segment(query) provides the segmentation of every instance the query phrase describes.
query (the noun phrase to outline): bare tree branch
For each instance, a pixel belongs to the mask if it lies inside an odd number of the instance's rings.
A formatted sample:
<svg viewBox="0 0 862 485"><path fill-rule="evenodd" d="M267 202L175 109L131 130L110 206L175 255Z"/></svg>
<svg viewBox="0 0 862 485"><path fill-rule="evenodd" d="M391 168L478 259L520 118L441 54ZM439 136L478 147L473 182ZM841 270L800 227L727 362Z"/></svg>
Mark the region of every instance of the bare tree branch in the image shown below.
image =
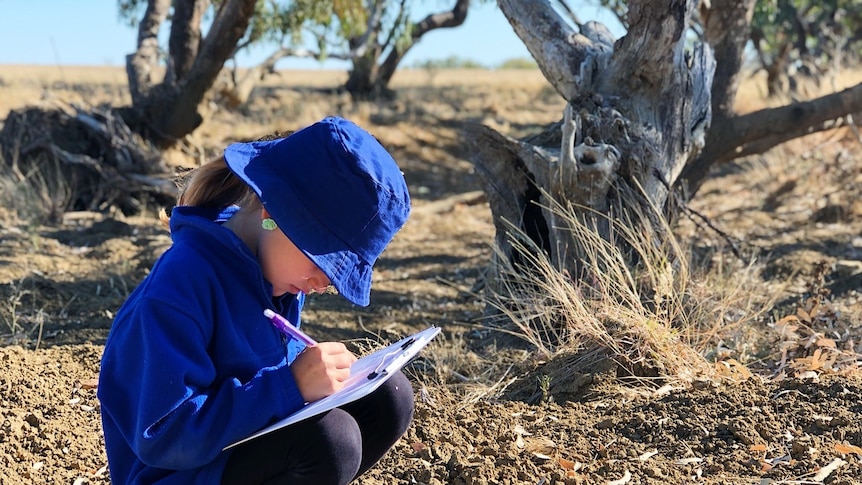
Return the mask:
<svg viewBox="0 0 862 485"><path fill-rule="evenodd" d="M588 38L574 31L557 13L547 1L535 0L498 0L498 5L511 24L515 32L524 43L546 78L564 99L571 100L577 95L578 75L582 63L597 49Z"/></svg>
<svg viewBox="0 0 862 485"><path fill-rule="evenodd" d="M174 2L174 11L169 39L170 62L168 66L168 80L174 80L183 79L191 68L199 49L201 38L200 24L204 14L209 6L209 0L179 0Z"/></svg>
<svg viewBox="0 0 862 485"><path fill-rule="evenodd" d="M557 2L563 9L569 17L572 22L577 26L580 27L582 24L578 17L566 0L557 0Z"/></svg>
<svg viewBox="0 0 862 485"><path fill-rule="evenodd" d="M171 0L153 0L148 3L144 16L139 25L138 31L137 50L126 58L126 67L131 97L134 103L139 103L154 83L153 72L158 66L159 58L158 32L166 18L171 5Z"/></svg>
<svg viewBox="0 0 862 485"><path fill-rule="evenodd" d="M417 23L414 28L412 34L413 39L417 40L429 31L441 28L455 27L461 25L466 18L468 9L470 4L470 0L458 0L451 10L427 15L424 19Z"/></svg>
<svg viewBox="0 0 862 485"><path fill-rule="evenodd" d="M271 54L261 63L247 70L240 79L236 66L231 71L231 80L233 85L220 90L220 94L224 97L224 101L232 108L243 105L247 103L256 85L268 75L276 72L275 67L278 61L285 58L311 58L319 60L323 58L323 53L303 48L280 48ZM327 58L339 58L330 54Z"/></svg>
<svg viewBox="0 0 862 485"><path fill-rule="evenodd" d="M719 162L763 152L777 145L804 135L840 126L841 120L846 114L862 110L862 82L854 87L809 101L791 104L786 106L761 110L732 118L728 122L728 129L731 134L733 143L724 145L722 152L715 160Z"/></svg>
<svg viewBox="0 0 862 485"><path fill-rule="evenodd" d="M462 24L466 19L470 3L470 0L458 0L450 11L441 12L428 15L414 26L411 35L411 40L407 45L400 49L393 45L393 47L380 67L380 78L384 85L390 81L396 70L398 65L409 50L423 36L427 33L435 29L456 27Z"/></svg>
<svg viewBox="0 0 862 485"><path fill-rule="evenodd" d="M187 76L174 88L178 90L171 105L161 109L161 119L156 122L165 136L191 133L202 121L197 108L208 90L214 83L225 62L233 53L236 45L245 33L254 10L256 0L227 0L220 8Z"/></svg>
<svg viewBox="0 0 862 485"><path fill-rule="evenodd" d="M778 145L801 136L841 126L843 119L847 114L862 111L862 83L850 88L806 102L795 103L782 107L765 109L736 117L718 117L714 118L705 150L697 160L686 167L682 175L687 182L692 195L696 192L706 177L712 166L752 154L761 153Z"/></svg>

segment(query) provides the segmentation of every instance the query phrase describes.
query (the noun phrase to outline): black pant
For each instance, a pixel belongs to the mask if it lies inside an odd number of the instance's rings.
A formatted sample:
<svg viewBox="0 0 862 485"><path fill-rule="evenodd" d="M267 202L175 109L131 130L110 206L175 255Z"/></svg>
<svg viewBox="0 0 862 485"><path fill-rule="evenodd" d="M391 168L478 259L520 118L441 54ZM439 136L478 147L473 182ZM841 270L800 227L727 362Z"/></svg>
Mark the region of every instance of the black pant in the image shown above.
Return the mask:
<svg viewBox="0 0 862 485"><path fill-rule="evenodd" d="M346 484L363 473L376 463L407 430L413 415L413 390L407 378L399 371L373 393L352 403L262 436L236 447L229 459L222 478L222 485L275 484Z"/></svg>

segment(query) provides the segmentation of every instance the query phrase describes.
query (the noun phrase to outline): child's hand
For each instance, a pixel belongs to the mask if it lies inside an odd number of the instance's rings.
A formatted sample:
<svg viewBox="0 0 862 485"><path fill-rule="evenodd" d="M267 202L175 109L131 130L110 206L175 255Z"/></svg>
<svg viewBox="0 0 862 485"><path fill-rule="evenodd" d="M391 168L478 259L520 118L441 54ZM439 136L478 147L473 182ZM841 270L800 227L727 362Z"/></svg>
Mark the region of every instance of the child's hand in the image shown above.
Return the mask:
<svg viewBox="0 0 862 485"><path fill-rule="evenodd" d="M334 393L343 387L344 383L350 376L350 366L357 359L341 342L321 342L316 345L307 347L290 366L299 390L305 400L309 402L315 401Z"/></svg>

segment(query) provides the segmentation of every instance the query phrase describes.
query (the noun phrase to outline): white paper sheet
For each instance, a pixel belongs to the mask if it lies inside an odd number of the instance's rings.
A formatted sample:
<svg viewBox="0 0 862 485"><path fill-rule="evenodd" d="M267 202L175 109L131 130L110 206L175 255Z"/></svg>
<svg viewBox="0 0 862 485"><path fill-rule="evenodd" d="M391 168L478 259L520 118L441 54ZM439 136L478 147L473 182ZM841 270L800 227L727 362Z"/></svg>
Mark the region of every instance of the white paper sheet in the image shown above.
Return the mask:
<svg viewBox="0 0 862 485"><path fill-rule="evenodd" d="M399 370L421 351L440 331L440 327L431 327L365 356L357 360L351 367L351 376L346 382L344 387L334 394L308 404L299 410L285 418L261 430L242 440L235 442L223 449L225 450L273 431L359 399L371 393L381 385L393 374Z"/></svg>

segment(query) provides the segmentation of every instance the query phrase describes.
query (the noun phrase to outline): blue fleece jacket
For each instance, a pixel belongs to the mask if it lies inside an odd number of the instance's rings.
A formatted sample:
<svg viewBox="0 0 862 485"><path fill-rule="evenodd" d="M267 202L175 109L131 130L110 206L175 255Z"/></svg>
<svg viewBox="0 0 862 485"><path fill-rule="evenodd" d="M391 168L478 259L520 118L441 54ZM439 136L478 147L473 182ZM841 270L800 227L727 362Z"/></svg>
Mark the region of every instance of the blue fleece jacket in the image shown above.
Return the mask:
<svg viewBox="0 0 862 485"><path fill-rule="evenodd" d="M105 347L98 389L111 481L116 484L219 484L230 451L222 452L222 448L301 408L304 403L288 365L303 348L301 343L282 336L263 314L264 308L274 309L299 326L304 294L272 298L272 286L264 278L256 257L234 233L221 225L236 209L221 211L188 207L174 208L171 219L172 245L158 260L151 271L118 311Z"/></svg>

